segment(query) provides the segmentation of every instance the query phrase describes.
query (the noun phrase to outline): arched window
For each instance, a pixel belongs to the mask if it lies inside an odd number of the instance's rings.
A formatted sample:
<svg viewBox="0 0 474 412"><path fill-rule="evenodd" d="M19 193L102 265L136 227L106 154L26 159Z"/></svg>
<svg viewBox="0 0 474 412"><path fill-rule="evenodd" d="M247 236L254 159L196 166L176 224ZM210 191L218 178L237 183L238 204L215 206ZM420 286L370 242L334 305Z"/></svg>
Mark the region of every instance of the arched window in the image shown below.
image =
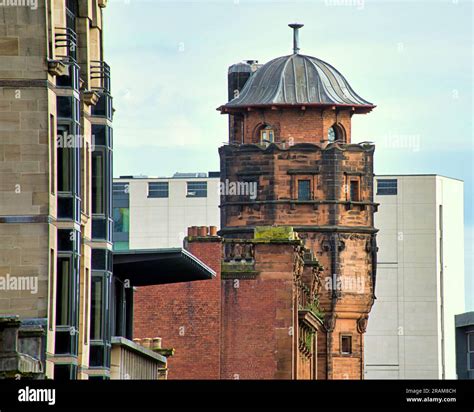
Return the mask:
<svg viewBox="0 0 474 412"><path fill-rule="evenodd" d="M336 140L336 132L334 127L330 127L328 131L328 139L327 137L328 142L332 143L333 142Z"/></svg>
<svg viewBox="0 0 474 412"><path fill-rule="evenodd" d="M328 131L327 139L329 143L332 143L336 141L345 142L345 133L344 129L341 125L337 124L335 124L329 128Z"/></svg>
<svg viewBox="0 0 474 412"><path fill-rule="evenodd" d="M274 129L270 126L269 125L265 125L259 130L260 143L264 144L273 143L275 142L275 133Z"/></svg>

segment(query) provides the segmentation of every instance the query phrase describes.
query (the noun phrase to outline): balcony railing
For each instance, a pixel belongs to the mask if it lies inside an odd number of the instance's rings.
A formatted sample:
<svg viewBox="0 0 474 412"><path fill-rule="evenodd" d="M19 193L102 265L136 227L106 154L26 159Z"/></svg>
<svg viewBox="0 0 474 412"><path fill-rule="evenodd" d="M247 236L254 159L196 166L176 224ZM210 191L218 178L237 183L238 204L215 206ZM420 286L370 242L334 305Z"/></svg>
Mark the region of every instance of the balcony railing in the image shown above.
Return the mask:
<svg viewBox="0 0 474 412"><path fill-rule="evenodd" d="M106 62L102 61L92 60L90 67L90 73L92 85L92 89L98 90L110 93L111 87L110 66Z"/></svg>
<svg viewBox="0 0 474 412"><path fill-rule="evenodd" d="M61 59L67 62L77 62L77 34L73 29L69 28L59 27L55 27L55 44L56 56Z"/></svg>
<svg viewBox="0 0 474 412"><path fill-rule="evenodd" d="M112 343L111 366L111 379L128 380L157 380L166 378L166 369L167 361L166 357L161 355L134 342L122 337L112 337Z"/></svg>

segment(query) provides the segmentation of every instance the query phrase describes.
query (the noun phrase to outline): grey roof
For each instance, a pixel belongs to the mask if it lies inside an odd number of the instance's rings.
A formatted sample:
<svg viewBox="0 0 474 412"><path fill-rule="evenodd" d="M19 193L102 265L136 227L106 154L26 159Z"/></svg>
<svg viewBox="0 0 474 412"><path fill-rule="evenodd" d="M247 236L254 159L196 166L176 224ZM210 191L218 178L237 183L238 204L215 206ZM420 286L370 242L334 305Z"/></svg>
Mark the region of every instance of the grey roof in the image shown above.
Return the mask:
<svg viewBox="0 0 474 412"><path fill-rule="evenodd" d="M470 326L474 326L474 310L470 312L463 313L461 314L455 315L455 324L457 328L462 327Z"/></svg>
<svg viewBox="0 0 474 412"><path fill-rule="evenodd" d="M132 286L143 286L203 280L215 278L216 272L186 250L181 248L169 248L165 249L121 250L113 252L113 271L115 277L129 279Z"/></svg>
<svg viewBox="0 0 474 412"><path fill-rule="evenodd" d="M342 74L329 64L314 57L298 54L293 54L274 59L259 68L248 80L238 97L227 103L223 108L234 108L254 106L277 105L343 105L371 108L375 106L356 94Z"/></svg>

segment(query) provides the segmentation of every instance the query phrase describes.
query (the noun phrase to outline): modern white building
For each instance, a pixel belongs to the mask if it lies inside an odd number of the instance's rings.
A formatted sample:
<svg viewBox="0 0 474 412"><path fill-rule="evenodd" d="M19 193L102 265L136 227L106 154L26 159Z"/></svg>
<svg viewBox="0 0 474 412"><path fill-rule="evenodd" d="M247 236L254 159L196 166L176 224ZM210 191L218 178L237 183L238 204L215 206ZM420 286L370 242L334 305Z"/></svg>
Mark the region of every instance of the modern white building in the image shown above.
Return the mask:
<svg viewBox="0 0 474 412"><path fill-rule="evenodd" d="M377 238L379 248L376 287L376 300L369 318L365 342L365 379L456 379L455 315L465 312L464 292L463 181L436 175L402 175L397 176L377 176L375 184L375 202L380 204L375 217L375 227L380 230Z"/></svg>
<svg viewBox="0 0 474 412"><path fill-rule="evenodd" d="M207 173L177 173L171 178L154 178L143 176L124 176L114 179L113 196L114 230L114 246L116 250L131 249L141 249L181 247L183 239L189 226L215 226L220 229L219 192L219 172Z"/></svg>

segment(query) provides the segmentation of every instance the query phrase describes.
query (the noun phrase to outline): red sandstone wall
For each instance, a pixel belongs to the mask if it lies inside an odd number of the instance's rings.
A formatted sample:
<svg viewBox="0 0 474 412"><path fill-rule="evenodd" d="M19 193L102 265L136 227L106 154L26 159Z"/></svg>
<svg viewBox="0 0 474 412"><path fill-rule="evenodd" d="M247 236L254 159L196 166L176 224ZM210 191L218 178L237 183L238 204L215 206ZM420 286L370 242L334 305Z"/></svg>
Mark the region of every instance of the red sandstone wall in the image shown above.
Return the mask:
<svg viewBox="0 0 474 412"><path fill-rule="evenodd" d="M223 317L222 362L222 379L291 379L294 335L293 306L293 245L260 244L255 247L256 270L261 273L254 279L238 279L238 287L235 287L235 278L223 281L222 296Z"/></svg>
<svg viewBox="0 0 474 412"><path fill-rule="evenodd" d="M372 202L372 153L367 153L361 148L337 152L333 156L339 156L337 169L328 165L325 161L331 155L316 147L310 150L306 148L287 150L264 151L256 148L243 151L221 148L221 168L225 174L225 178L232 182L242 180L241 173L252 174L258 183L257 201L280 201L280 203L254 204L249 198L240 196L226 196L222 198L222 227L237 226L270 225L274 224L296 226L309 226L331 225L331 211L335 207L330 204L290 204L289 200L297 200L297 181L301 179L311 180L312 194L312 201L336 200L342 202L350 201L350 180L359 181L359 201ZM349 209L347 204L338 204L335 211L338 220L337 224L344 226L372 226L373 207L354 203ZM329 183L337 178L337 193L333 194ZM248 202L248 204L231 204L231 202ZM309 174L316 169L319 173Z"/></svg>
<svg viewBox="0 0 474 412"><path fill-rule="evenodd" d="M217 237L215 241L190 242L188 248L191 253L217 272L216 278L211 280L145 287L140 287L135 294L134 309L134 337L138 338L153 337L162 337L164 348L175 348L175 355L169 358L169 379L220 379L220 326L221 322L220 307L221 289L220 284L221 240Z"/></svg>

